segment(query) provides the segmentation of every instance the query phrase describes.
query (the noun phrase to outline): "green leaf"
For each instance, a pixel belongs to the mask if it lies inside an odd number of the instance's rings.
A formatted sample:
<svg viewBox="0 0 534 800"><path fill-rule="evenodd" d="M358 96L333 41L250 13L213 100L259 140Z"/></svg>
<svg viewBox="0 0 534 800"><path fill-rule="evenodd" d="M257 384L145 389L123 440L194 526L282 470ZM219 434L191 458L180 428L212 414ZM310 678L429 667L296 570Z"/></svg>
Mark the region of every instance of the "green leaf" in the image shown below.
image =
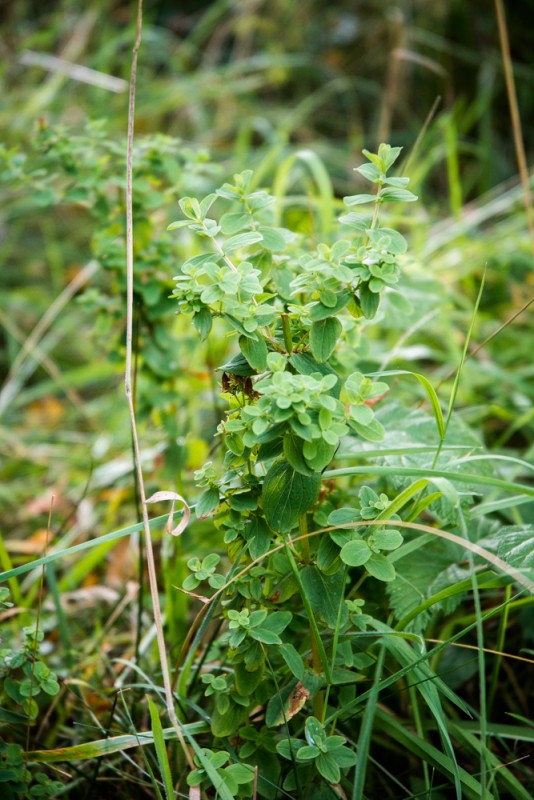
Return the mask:
<svg viewBox="0 0 534 800"><path fill-rule="evenodd" d="M504 527L499 534L498 556L513 566L520 568L534 568L534 525L526 525L524 526L516 526Z"/></svg>
<svg viewBox="0 0 534 800"><path fill-rule="evenodd" d="M261 667L252 671L247 670L244 663L240 661L234 668L235 681L237 690L240 696L249 697L255 690L264 678L264 669Z"/></svg>
<svg viewBox="0 0 534 800"><path fill-rule="evenodd" d="M238 212L231 212L223 215L220 219L221 230L224 235L229 235L231 236L237 233L244 228L249 226L251 219L249 214Z"/></svg>
<svg viewBox="0 0 534 800"><path fill-rule="evenodd" d="M164 736L158 709L152 700L149 696L147 697L151 721L151 726L154 738L154 743L167 800L171 800L175 797L173 783L166 749Z"/></svg>
<svg viewBox="0 0 534 800"><path fill-rule="evenodd" d="M384 429L381 423L376 418L366 425L362 425L355 421L351 421L351 425L362 438L372 442L378 442L382 440L384 436Z"/></svg>
<svg viewBox="0 0 534 800"><path fill-rule="evenodd" d="M286 432L283 442L283 449L284 455L290 465L298 472L308 476L313 475L316 471L314 468L309 466L307 461L304 457L303 452L304 441L291 429Z"/></svg>
<svg viewBox="0 0 534 800"><path fill-rule="evenodd" d="M280 637L276 634L262 627L258 627L250 630L249 635L254 639L264 644L271 645L280 645L281 641Z"/></svg>
<svg viewBox="0 0 534 800"><path fill-rule="evenodd" d="M252 781L255 773L253 767L248 765L235 763L229 766L224 770L225 777L229 776L239 785L245 784Z"/></svg>
<svg viewBox="0 0 534 800"><path fill-rule="evenodd" d="M282 533L289 532L297 523L300 518L313 504L317 499L321 479L321 475L305 476L295 471L289 463L279 461L272 465L264 479L262 494L264 512L268 523L272 529Z"/></svg>
<svg viewBox="0 0 534 800"><path fill-rule="evenodd" d="M270 532L268 527L262 518L255 517L252 521L246 531L246 535L250 554L253 559L261 557L268 551L270 544Z"/></svg>
<svg viewBox="0 0 534 800"><path fill-rule="evenodd" d="M354 540L345 544L342 548L340 553L340 557L343 562L349 566L361 566L367 563L371 557L372 554L370 548L364 540Z"/></svg>
<svg viewBox="0 0 534 800"><path fill-rule="evenodd" d="M403 537L399 531L391 529L373 531L369 537L372 542L373 546L383 550L394 550L401 546L403 542Z"/></svg>
<svg viewBox="0 0 534 800"><path fill-rule="evenodd" d="M310 336L310 344L313 355L320 362L326 362L334 350L337 341L342 330L342 325L334 315L323 320L313 322L311 327Z"/></svg>
<svg viewBox="0 0 534 800"><path fill-rule="evenodd" d="M214 510L216 509L219 503L219 491L216 487L211 487L202 494L198 500L195 507L195 512L198 519L202 519L208 515Z"/></svg>
<svg viewBox="0 0 534 800"><path fill-rule="evenodd" d="M343 199L344 204L348 207L369 203L373 203L377 200L376 195L370 194L359 194L351 196L345 196Z"/></svg>
<svg viewBox="0 0 534 800"><path fill-rule="evenodd" d="M338 399L340 392L340 381L334 369L327 364L318 362L308 353L294 353L289 360L290 364L296 369L299 374L306 375L312 375L318 372L322 375L333 375L338 379L336 384L331 390L331 394Z"/></svg>
<svg viewBox="0 0 534 800"><path fill-rule="evenodd" d="M305 673L305 666L302 658L293 645L288 643L282 643L278 649L279 652L292 673L297 679L302 680Z"/></svg>
<svg viewBox="0 0 534 800"><path fill-rule="evenodd" d="M364 315L368 319L373 319L378 309L380 302L380 294L372 292L368 287L368 285L364 283L359 288L359 303Z"/></svg>
<svg viewBox="0 0 534 800"><path fill-rule="evenodd" d="M290 623L292 619L292 612L287 611L270 613L262 624L262 629L267 629L278 634L282 632Z"/></svg>
<svg viewBox="0 0 534 800"><path fill-rule="evenodd" d="M340 606L342 602L344 591L344 576L345 570L341 569L332 575L326 575L312 565L303 569L301 573L301 580L313 611L321 615L332 628L346 617L344 606L340 614Z"/></svg>
<svg viewBox="0 0 534 800"><path fill-rule="evenodd" d="M286 245L286 240L282 229L280 229L269 227L259 227L258 232L263 236L263 245L265 248L274 252L279 252L284 250Z"/></svg>
<svg viewBox="0 0 534 800"><path fill-rule="evenodd" d="M306 719L305 726L305 736L306 740L310 746L322 747L326 741L326 735L323 726L316 717L312 716Z"/></svg>
<svg viewBox="0 0 534 800"><path fill-rule="evenodd" d="M249 365L260 372L264 372L267 367L267 358L268 352L266 343L263 337L260 333L256 332L253 336L239 336L239 346Z"/></svg>
<svg viewBox="0 0 534 800"><path fill-rule="evenodd" d="M327 318L336 316L347 304L351 298L347 292L341 292L337 297L336 304L333 306L327 306L320 302L318 302L311 307L309 314L310 319L314 322L322 320Z"/></svg>
<svg viewBox="0 0 534 800"><path fill-rule="evenodd" d="M223 244L222 249L225 254L232 252L240 248L249 246L262 240L262 234L252 231L235 235L229 239Z"/></svg>
<svg viewBox="0 0 534 800"><path fill-rule="evenodd" d="M398 188L388 187L382 189L380 192L380 200L384 202L411 202L415 201L419 198L408 190Z"/></svg>
<svg viewBox="0 0 534 800"><path fill-rule="evenodd" d="M243 723L247 713L245 708L231 701L229 708L222 714L215 706L211 719L211 729L214 736L218 738L228 737L236 733L236 732Z"/></svg>
<svg viewBox="0 0 534 800"><path fill-rule="evenodd" d="M318 439L313 442L315 453L312 458L305 454L306 462L314 472L320 472L333 461L332 460L336 451L336 445L327 444L323 439ZM306 452L306 443L304 446L304 452Z"/></svg>
<svg viewBox="0 0 534 800"><path fill-rule="evenodd" d="M377 554L373 553L369 559L365 563L365 567L369 574L381 581L387 582L394 581L396 573L393 565L386 557L381 554Z"/></svg>
<svg viewBox="0 0 534 800"><path fill-rule="evenodd" d="M315 763L318 772L330 783L337 784L340 779L340 769L338 765L334 754L326 753L321 753Z"/></svg>
<svg viewBox="0 0 534 800"><path fill-rule="evenodd" d="M193 323L195 328L199 334L201 341L204 341L208 336L211 331L212 325L212 317L207 307L203 307L193 315Z"/></svg>

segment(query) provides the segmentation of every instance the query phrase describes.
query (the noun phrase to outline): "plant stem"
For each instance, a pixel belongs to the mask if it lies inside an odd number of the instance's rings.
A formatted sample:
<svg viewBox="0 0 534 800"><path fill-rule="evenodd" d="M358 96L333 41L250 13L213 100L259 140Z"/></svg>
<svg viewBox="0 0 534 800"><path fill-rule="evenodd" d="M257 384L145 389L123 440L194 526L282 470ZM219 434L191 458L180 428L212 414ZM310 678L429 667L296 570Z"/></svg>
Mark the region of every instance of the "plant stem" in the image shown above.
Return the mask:
<svg viewBox="0 0 534 800"><path fill-rule="evenodd" d="M163 628L163 624L158 589L157 576L146 499L132 389L133 313L133 284L134 268L133 245L133 150L135 95L138 53L141 41L142 21L142 0L138 0L137 26L132 58L128 115L127 171L126 180L126 247L127 269L127 315L126 338L125 393L128 401L137 475L142 506L147 564L160 662L165 692L167 711L190 768L194 769L194 763L187 746L175 710Z"/></svg>
<svg viewBox="0 0 534 800"><path fill-rule="evenodd" d="M288 354L291 354L293 351L293 343L289 315L283 313L281 316L283 334L285 347Z"/></svg>

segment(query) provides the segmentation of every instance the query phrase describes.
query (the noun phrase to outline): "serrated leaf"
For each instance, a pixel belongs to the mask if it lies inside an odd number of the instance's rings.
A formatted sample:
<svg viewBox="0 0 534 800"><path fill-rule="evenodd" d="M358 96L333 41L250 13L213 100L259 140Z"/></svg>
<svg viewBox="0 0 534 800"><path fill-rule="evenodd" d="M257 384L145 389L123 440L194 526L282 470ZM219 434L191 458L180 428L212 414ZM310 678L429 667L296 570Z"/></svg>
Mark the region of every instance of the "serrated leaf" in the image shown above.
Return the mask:
<svg viewBox="0 0 534 800"><path fill-rule="evenodd" d="M500 532L499 539L498 556L504 560L512 566L520 568L534 568L534 526L530 525L524 526L515 526L506 528Z"/></svg>
<svg viewBox="0 0 534 800"><path fill-rule="evenodd" d="M311 327L310 336L310 344L313 355L319 362L323 362L327 361L334 349L342 329L340 321L334 316L330 316L323 320L313 322Z"/></svg>
<svg viewBox="0 0 534 800"><path fill-rule="evenodd" d="M272 465L264 479L262 494L264 512L268 523L272 529L282 533L289 532L297 523L300 518L313 504L317 499L321 479L321 475L305 476L295 471L291 465L285 462L277 462Z"/></svg>

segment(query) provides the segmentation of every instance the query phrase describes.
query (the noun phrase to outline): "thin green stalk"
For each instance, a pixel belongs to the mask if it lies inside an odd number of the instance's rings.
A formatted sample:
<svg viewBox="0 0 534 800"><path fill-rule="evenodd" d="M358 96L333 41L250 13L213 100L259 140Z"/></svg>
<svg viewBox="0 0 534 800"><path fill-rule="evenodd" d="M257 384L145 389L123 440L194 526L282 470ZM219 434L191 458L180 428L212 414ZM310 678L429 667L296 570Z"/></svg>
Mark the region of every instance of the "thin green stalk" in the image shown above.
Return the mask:
<svg viewBox="0 0 534 800"><path fill-rule="evenodd" d="M425 730L421 714L417 692L415 686L411 685L408 688L413 719L415 724L415 728L417 733L421 739L425 739ZM431 798L431 784L427 762L424 760L422 765L423 771L423 777L426 795L429 798Z"/></svg>
<svg viewBox="0 0 534 800"><path fill-rule="evenodd" d="M352 796L352 800L362 800L365 786L366 770L370 748L373 725L381 684L382 673L386 651L385 645L382 643L379 653L375 668L375 674L372 688L368 694L366 706L363 714L357 748L358 756L358 763L355 769L355 773Z"/></svg>
<svg viewBox="0 0 534 800"><path fill-rule="evenodd" d="M469 346L472 336L475 322L482 297L487 273L487 268L485 265L469 327L465 341L460 362L455 377L450 397L446 419L444 432L436 451L432 465L432 469L434 469L438 461L451 419L457 395L462 372L467 356Z"/></svg>
<svg viewBox="0 0 534 800"><path fill-rule="evenodd" d="M498 679L503 660L501 655L495 657L489 684L487 704L489 714L491 714L491 710L493 706L497 689ZM510 611L510 605L506 605L500 618L495 649L503 653ZM512 586L508 585L505 589L505 600L511 599Z"/></svg>
<svg viewBox="0 0 534 800"><path fill-rule="evenodd" d="M476 618L477 651L478 659L481 736L480 763L480 779L482 790L481 800L487 796L487 779L490 772L487 767L485 756L488 740L487 724L486 677L484 642L484 632L482 622L482 611L479 588L475 573L473 555L469 550L467 556L472 578L472 587ZM457 509L461 532L464 538L469 542L469 537L464 515L459 503Z"/></svg>

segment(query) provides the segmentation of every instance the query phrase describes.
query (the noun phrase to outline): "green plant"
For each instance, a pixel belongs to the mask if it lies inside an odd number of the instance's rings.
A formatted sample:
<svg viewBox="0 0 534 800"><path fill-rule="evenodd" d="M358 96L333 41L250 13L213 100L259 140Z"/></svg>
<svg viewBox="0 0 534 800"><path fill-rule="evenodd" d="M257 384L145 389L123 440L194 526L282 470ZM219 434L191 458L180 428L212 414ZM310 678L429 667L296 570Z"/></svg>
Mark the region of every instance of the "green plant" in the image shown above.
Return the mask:
<svg viewBox="0 0 534 800"><path fill-rule="evenodd" d="M28 762L24 755L25 747L24 739L28 726L35 724L40 711L38 696L55 696L60 689L57 677L41 657L39 643L43 641L44 633L34 627L27 627L22 630L24 638L20 645L9 645L0 639L0 783L2 787L2 796L7 799L18 797L54 797L62 787L61 783L53 780L35 765ZM9 590L0 586L0 608L9 608L12 604L8 601ZM20 733L13 738L12 730Z"/></svg>
<svg viewBox="0 0 534 800"><path fill-rule="evenodd" d="M191 576L185 580L184 590L196 589L203 581L216 590L210 604L224 629L202 655L202 682L189 685L187 669L181 674L180 691L196 698L203 685L215 740L257 741L258 751L244 743L239 754L246 763L260 765L258 791L264 797L276 797L276 786L311 797L319 784L350 786L348 775L357 760L353 734L334 734L335 725L344 728L343 705L357 697L357 686L377 658L373 647L360 644L373 620L363 612L359 588L367 577L393 583L396 573L390 555L402 545L403 535L390 522L400 519L397 512L425 490L425 482L393 498L362 485L357 500L349 483L343 489L323 479L343 441L381 441L385 430L375 410L390 387L359 372L355 347L364 334L364 324L376 318L382 297L391 298L396 290L406 243L401 233L381 223L383 205L416 200L406 187L409 179L388 174L401 150L382 144L377 154L363 151L369 161L357 171L376 186L376 192L344 198L346 207L371 205L371 213L345 212L336 223L346 236L317 244L312 237L272 225L273 197L252 187L252 172L246 171L200 201L188 196L179 201L186 219L171 224L170 229L190 229L208 244L204 251L183 262L173 295L182 314L190 314L202 340L210 337L216 323L237 340L239 352L220 368L222 390L229 408L217 431L223 445L222 474L209 462L196 476L203 491L196 504L197 517L211 516L224 537L234 576L224 584L222 576L213 574L220 557L216 554L190 561ZM234 787L234 796L250 797L250 787ZM293 736L291 729L302 730L303 718L306 742ZM225 204L231 207L212 218L210 210ZM266 723L259 739L254 715ZM420 509L438 499L432 494L425 503L418 497ZM275 783L260 766L265 758ZM309 527L315 523L327 530L317 532Z"/></svg>

